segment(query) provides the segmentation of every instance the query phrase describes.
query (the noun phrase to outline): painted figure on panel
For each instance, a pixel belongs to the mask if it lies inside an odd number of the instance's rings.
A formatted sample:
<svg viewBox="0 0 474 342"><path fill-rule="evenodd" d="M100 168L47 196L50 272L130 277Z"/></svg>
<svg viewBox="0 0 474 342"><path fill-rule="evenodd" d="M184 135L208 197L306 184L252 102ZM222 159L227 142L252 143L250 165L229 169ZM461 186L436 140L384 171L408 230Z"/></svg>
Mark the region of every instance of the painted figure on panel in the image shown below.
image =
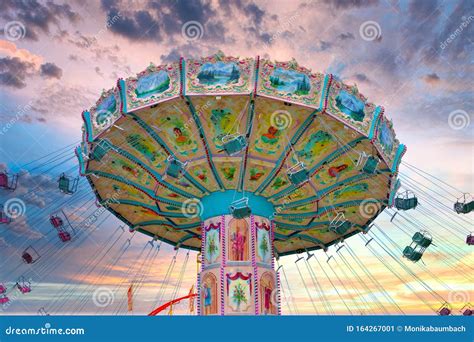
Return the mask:
<svg viewBox="0 0 474 342"><path fill-rule="evenodd" d="M229 224L230 248L229 260L236 261L244 261L249 259L248 252L248 225L245 219L232 219Z"/></svg>
<svg viewBox="0 0 474 342"><path fill-rule="evenodd" d="M258 261L266 263L271 263L271 246L270 227L264 220L262 223L256 222L257 232L257 251Z"/></svg>
<svg viewBox="0 0 474 342"><path fill-rule="evenodd" d="M204 315L217 314L217 280L214 274L208 272L203 278L202 292L201 297L202 295L202 301L204 304Z"/></svg>
<svg viewBox="0 0 474 342"><path fill-rule="evenodd" d="M205 242L205 255L206 263L211 264L217 261L219 257L220 253L220 223L217 224L211 223L205 228L205 235L206 233Z"/></svg>
<svg viewBox="0 0 474 342"><path fill-rule="evenodd" d="M271 314L277 314L276 310L276 306L272 299L273 293L275 288L273 276L269 273L264 273L260 279L260 288L261 308L260 306L261 313L266 315Z"/></svg>

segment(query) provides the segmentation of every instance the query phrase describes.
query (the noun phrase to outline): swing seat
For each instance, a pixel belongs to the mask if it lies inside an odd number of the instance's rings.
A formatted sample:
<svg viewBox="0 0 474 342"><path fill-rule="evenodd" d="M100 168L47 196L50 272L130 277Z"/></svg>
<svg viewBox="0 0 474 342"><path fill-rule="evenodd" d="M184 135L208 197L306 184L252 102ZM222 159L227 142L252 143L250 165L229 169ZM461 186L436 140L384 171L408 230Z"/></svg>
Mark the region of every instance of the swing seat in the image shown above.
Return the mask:
<svg viewBox="0 0 474 342"><path fill-rule="evenodd" d="M63 221L60 217L56 216L51 216L50 219L50 221L54 228L58 228L62 226L63 226Z"/></svg>
<svg viewBox="0 0 474 342"><path fill-rule="evenodd" d="M395 198L395 207L399 210L408 210L416 208L418 201L416 197L408 198L404 198L399 197Z"/></svg>
<svg viewBox="0 0 474 342"><path fill-rule="evenodd" d="M346 221L338 225L330 225L329 230L339 235L344 235L351 227L352 226L350 222L348 221Z"/></svg>
<svg viewBox="0 0 474 342"><path fill-rule="evenodd" d="M17 284L17 287L22 294L28 293L31 292L31 287L28 285L23 285Z"/></svg>
<svg viewBox="0 0 474 342"><path fill-rule="evenodd" d="M289 169L288 170L287 174L290 181L293 185L297 186L309 180L309 174L305 166L301 161L293 166Z"/></svg>
<svg viewBox="0 0 474 342"><path fill-rule="evenodd" d="M187 167L187 162L182 162L178 160L171 156L169 156L167 160L168 161L166 170L166 174L171 177L174 178L180 178L181 176L185 171L186 165Z"/></svg>
<svg viewBox="0 0 474 342"><path fill-rule="evenodd" d="M23 252L22 257L23 261L28 264L32 264L34 260L33 259L32 255L31 254L27 252Z"/></svg>
<svg viewBox="0 0 474 342"><path fill-rule="evenodd" d="M446 306L442 307L438 312L438 314L441 316L447 316L451 315L451 309Z"/></svg>
<svg viewBox="0 0 474 342"><path fill-rule="evenodd" d="M410 260L414 262L416 262L420 260L423 254L423 253L420 252L415 250L414 248L410 246L406 246L404 250L403 251L403 256Z"/></svg>
<svg viewBox="0 0 474 342"><path fill-rule="evenodd" d="M10 221L12 221L10 217L6 216L3 211L3 207L1 205L0 208L0 224L8 224L12 222Z"/></svg>
<svg viewBox="0 0 474 342"><path fill-rule="evenodd" d="M7 303L9 302L9 298L6 296L2 297L0 297L0 304L2 304L2 305Z"/></svg>
<svg viewBox="0 0 474 342"><path fill-rule="evenodd" d="M251 209L248 204L248 198L245 197L241 199L233 202L232 202L229 208L231 213L235 219L241 219L250 216L251 212Z"/></svg>
<svg viewBox="0 0 474 342"><path fill-rule="evenodd" d="M6 173L2 172L1 174L0 172L0 187L3 188L8 188L8 177Z"/></svg>
<svg viewBox="0 0 474 342"><path fill-rule="evenodd" d="M96 146L95 147L92 153L92 159L93 159L97 161L101 161L101 160L112 148L111 144L108 142L104 140L100 140Z"/></svg>
<svg viewBox="0 0 474 342"><path fill-rule="evenodd" d="M68 177L63 173L60 177L58 181L60 191L66 194L72 194L77 190L78 178L72 179Z"/></svg>
<svg viewBox="0 0 474 342"><path fill-rule="evenodd" d="M244 149L247 147L247 142L246 138L242 135L236 134L232 135L227 135L222 138L223 148L226 153L230 156L233 156L239 153Z"/></svg>
<svg viewBox="0 0 474 342"><path fill-rule="evenodd" d="M461 214L466 214L474 210L474 201L472 201L468 203L458 202L457 201L454 205L454 209L456 213Z"/></svg>
<svg viewBox="0 0 474 342"><path fill-rule="evenodd" d="M14 191L16 189L18 181L18 176L17 174L9 176L7 172L0 172L0 188L2 188L6 190Z"/></svg>
<svg viewBox="0 0 474 342"><path fill-rule="evenodd" d="M71 240L71 236L68 232L62 231L61 230L58 234L58 235L62 242L66 242Z"/></svg>
<svg viewBox="0 0 474 342"><path fill-rule="evenodd" d="M432 243L432 238L421 232L416 232L413 236L411 240L419 246L426 248Z"/></svg>
<svg viewBox="0 0 474 342"><path fill-rule="evenodd" d="M374 174L376 170L378 165L378 161L375 157L371 156L369 156L366 161L363 167L363 172L370 174Z"/></svg>

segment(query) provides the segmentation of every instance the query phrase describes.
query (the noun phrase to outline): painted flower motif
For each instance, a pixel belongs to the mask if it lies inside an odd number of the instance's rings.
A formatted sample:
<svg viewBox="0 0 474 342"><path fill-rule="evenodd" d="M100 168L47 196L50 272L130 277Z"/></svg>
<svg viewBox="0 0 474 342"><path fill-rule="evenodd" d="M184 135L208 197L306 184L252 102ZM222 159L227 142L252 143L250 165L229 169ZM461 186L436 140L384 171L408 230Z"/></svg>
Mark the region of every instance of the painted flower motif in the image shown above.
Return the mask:
<svg viewBox="0 0 474 342"><path fill-rule="evenodd" d="M241 303L247 303L247 299L245 294L245 290L242 285L240 283L235 286L232 297L235 302L236 302L239 307Z"/></svg>

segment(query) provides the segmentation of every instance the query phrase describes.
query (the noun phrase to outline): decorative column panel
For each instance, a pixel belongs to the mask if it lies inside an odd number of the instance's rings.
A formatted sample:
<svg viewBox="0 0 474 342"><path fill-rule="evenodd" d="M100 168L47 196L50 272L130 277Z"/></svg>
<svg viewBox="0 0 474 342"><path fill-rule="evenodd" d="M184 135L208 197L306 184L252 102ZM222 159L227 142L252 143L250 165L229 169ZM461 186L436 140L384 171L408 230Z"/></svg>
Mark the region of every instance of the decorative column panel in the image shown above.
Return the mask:
<svg viewBox="0 0 474 342"><path fill-rule="evenodd" d="M202 246L203 262L200 277L200 315L241 315L278 314L277 285L277 279L273 267L273 236L270 221L263 217L253 215L242 219L237 219L230 215L223 215L205 220L203 226L203 242Z"/></svg>
<svg viewBox="0 0 474 342"><path fill-rule="evenodd" d="M225 296L224 295L224 285L225 283L224 278L226 259L226 248L227 244L226 235L226 222L225 215L221 215L221 256L220 279L220 315L224 315L225 302L224 301Z"/></svg>

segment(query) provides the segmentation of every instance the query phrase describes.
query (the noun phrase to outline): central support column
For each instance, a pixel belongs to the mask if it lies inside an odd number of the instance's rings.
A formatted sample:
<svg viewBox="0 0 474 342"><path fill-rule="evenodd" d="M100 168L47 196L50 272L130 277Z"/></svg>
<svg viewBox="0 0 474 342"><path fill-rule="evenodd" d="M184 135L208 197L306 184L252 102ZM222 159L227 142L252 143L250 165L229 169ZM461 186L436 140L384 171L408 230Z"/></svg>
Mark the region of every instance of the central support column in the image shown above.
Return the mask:
<svg viewBox="0 0 474 342"><path fill-rule="evenodd" d="M279 301L277 277L274 270L273 237L272 223L266 218L255 215L241 219L235 218L231 215L222 215L206 219L202 224L202 244L201 253L202 257L201 270L198 279L199 298L198 303L198 314L203 315L275 315L279 314Z"/></svg>

